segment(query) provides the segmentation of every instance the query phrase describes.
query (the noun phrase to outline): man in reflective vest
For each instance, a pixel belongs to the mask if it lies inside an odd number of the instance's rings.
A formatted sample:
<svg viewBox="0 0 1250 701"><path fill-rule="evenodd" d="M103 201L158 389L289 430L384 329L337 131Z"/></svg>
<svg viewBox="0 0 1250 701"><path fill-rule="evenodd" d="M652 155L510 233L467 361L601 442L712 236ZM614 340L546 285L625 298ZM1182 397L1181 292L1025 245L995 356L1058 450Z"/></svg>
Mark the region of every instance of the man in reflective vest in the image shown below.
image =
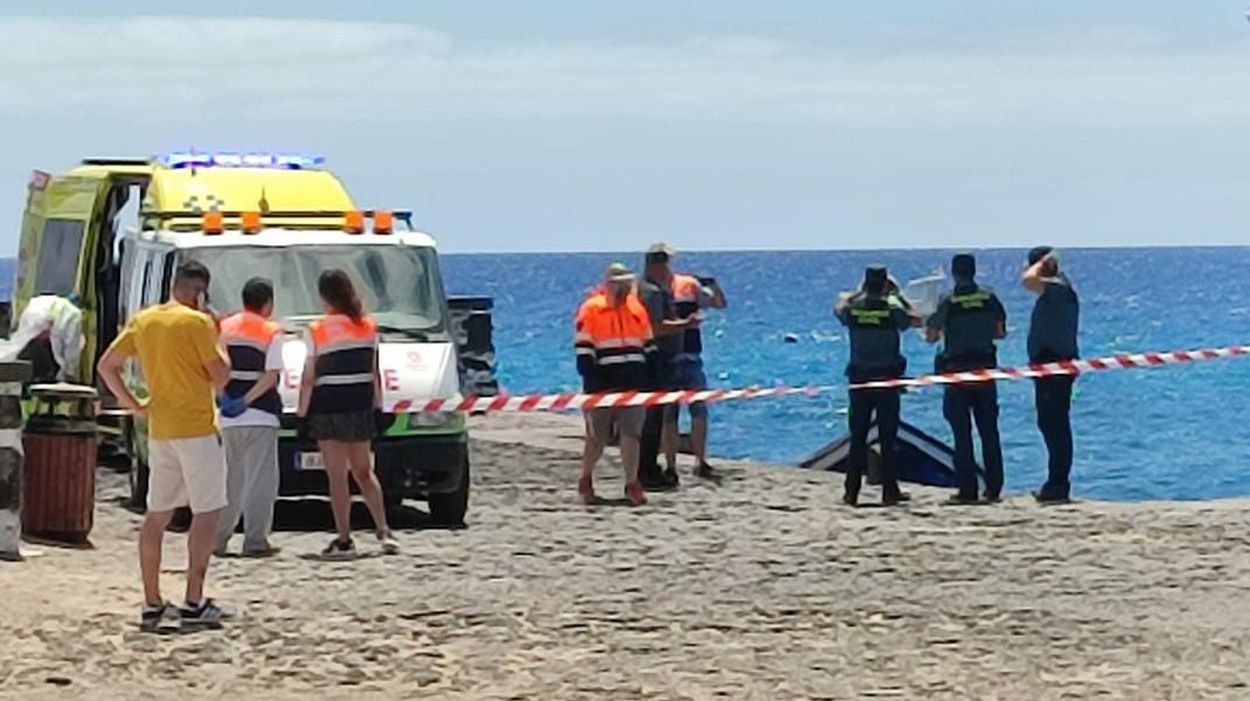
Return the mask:
<svg viewBox="0 0 1250 701"><path fill-rule="evenodd" d="M221 320L221 338L231 362L230 379L219 401L228 472L227 486L228 504L222 513L217 535L216 550L218 556L226 552L228 542L242 516L244 529L243 556L264 557L276 552L268 541L279 484L278 437L283 406L276 386L283 368L284 333L281 325L272 321L274 291L270 280L254 277L245 284L242 294L244 310Z"/></svg>
<svg viewBox="0 0 1250 701"><path fill-rule="evenodd" d="M851 356L845 373L852 384L902 377L906 370L906 359L901 353L900 335L904 330L924 324L883 267L868 267L860 290L841 294L835 306L835 315L849 330ZM890 507L908 499L898 487L895 459L896 442L900 419L900 390L896 388L879 389L852 389L849 394L849 413L850 445L843 501L850 506L857 506L862 476L867 467L868 437L875 416L880 444L882 504Z"/></svg>
<svg viewBox="0 0 1250 701"><path fill-rule="evenodd" d="M937 356L935 370L940 373L959 372L997 367L996 340L1006 337L1006 315L1004 307L991 289L976 284L976 260L970 253L960 253L952 258L951 271L955 282L954 291L942 296L934 313L926 322L926 340L932 344L943 338L943 347ZM1003 460L998 425L999 406L996 382L988 381L945 386L943 412L952 429L954 439L956 479L958 491L948 502L955 505L979 503L977 474L973 456L972 427L974 419L981 440L985 477L985 502L999 501L1003 483Z"/></svg>
<svg viewBox="0 0 1250 701"><path fill-rule="evenodd" d="M613 263L607 270L603 286L595 291L580 307L576 316L574 341L578 369L585 393L630 392L646 389L651 381L656 351L649 314L634 292L635 277L623 263ZM579 495L586 504L594 504L593 471L615 429L626 474L625 497L635 506L646 503L646 496L638 479L640 438L647 411L641 406L591 408L585 411L586 427L582 474L579 484Z"/></svg>
<svg viewBox="0 0 1250 701"><path fill-rule="evenodd" d="M677 318L699 318L702 310L707 308L724 309L727 305L725 295L714 278L675 273L672 278L672 290ZM668 390L706 390L708 386L702 358L702 334L698 324L685 328L680 351L671 360ZM718 481L719 477L706 460L708 429L708 415L705 402L696 402L689 405L691 420L691 446L697 465L694 473L700 478ZM680 404L671 404L665 415L662 444L668 472L675 473L679 435L678 431Z"/></svg>

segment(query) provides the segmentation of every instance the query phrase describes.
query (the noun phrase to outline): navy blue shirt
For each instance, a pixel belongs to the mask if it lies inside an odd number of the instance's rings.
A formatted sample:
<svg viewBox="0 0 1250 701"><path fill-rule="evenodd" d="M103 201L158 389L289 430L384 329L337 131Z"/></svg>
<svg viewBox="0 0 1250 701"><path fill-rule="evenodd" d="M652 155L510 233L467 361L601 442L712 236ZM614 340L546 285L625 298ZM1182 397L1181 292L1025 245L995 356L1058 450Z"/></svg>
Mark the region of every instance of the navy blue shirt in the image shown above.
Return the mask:
<svg viewBox="0 0 1250 701"><path fill-rule="evenodd" d="M1079 358L1077 341L1079 321L1079 299L1069 279L1061 273L1057 277L1044 279L1044 287L1035 304L1032 315L1027 345L1030 363L1042 363Z"/></svg>

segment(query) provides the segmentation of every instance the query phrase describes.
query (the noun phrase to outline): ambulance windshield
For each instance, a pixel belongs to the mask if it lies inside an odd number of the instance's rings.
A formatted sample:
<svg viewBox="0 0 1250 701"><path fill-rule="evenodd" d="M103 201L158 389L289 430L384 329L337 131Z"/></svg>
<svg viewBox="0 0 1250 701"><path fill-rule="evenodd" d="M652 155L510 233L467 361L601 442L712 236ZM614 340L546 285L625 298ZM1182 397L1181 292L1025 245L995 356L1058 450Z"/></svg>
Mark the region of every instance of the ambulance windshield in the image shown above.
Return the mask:
<svg viewBox="0 0 1250 701"><path fill-rule="evenodd" d="M375 317L384 340L445 340L443 293L434 249L404 246L368 246L310 245L286 247L206 247L187 250L187 256L208 266L212 276L210 299L213 307L222 312L241 309L241 290L250 278L260 276L272 280L275 291L274 319L282 319L290 331L297 331L324 312L317 290L318 277L325 269L340 268L350 274L367 312Z"/></svg>

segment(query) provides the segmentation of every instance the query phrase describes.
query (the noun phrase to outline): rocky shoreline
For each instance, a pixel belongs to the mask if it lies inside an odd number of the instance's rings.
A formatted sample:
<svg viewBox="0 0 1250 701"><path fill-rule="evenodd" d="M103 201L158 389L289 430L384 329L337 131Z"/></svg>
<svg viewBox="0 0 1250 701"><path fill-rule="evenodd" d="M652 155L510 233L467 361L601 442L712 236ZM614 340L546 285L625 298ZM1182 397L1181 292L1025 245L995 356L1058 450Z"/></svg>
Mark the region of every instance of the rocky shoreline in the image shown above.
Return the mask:
<svg viewBox="0 0 1250 701"><path fill-rule="evenodd" d="M273 539L284 551L272 560L219 559L209 579L212 595L239 609L239 619L221 631L162 637L137 632L137 567L133 553L138 517L119 506L125 477L103 470L93 550L31 546L43 554L18 564L0 563L0 699L102 698L365 699L713 699L1241 699L1250 698L1250 555L1250 501L1118 504L1092 502L1045 509L1018 495L995 507L940 507L944 493L921 489L905 510L849 509L837 506L839 476L741 463L723 463L728 478L722 487L693 482L638 509L580 506L575 497L579 422L571 417L514 415L474 420L473 497L467 529L425 530L417 513L402 536L403 555L329 564L311 558L328 536L322 531L279 531ZM167 540L168 592L178 592L185 540L176 534ZM600 493L613 496L620 488L619 470L604 464L599 471ZM329 526L319 504L296 517L317 530Z"/></svg>

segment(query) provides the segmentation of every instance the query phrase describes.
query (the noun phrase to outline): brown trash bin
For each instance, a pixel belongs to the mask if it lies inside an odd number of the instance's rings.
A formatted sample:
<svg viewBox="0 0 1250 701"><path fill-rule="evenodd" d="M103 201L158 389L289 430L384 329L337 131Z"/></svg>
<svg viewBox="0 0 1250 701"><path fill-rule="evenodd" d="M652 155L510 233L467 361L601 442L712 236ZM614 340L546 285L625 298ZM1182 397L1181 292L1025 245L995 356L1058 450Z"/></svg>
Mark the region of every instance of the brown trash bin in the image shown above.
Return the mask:
<svg viewBox="0 0 1250 701"><path fill-rule="evenodd" d="M67 384L43 384L31 386L32 408L23 435L25 462L22 508L22 527L25 534L41 538L76 543L85 543L93 526L96 482L97 440L95 404L97 395L92 387Z"/></svg>

